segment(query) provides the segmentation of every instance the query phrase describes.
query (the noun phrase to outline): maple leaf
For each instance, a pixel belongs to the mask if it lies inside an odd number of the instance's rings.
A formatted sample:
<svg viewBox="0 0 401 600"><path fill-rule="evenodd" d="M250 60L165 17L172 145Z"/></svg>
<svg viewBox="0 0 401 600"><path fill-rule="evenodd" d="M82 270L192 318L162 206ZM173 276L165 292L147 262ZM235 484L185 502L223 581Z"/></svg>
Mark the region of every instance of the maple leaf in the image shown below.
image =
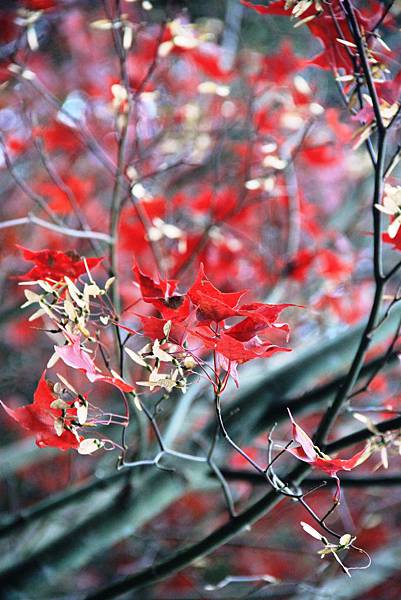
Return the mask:
<svg viewBox="0 0 401 600"><path fill-rule="evenodd" d="M349 471L363 462L370 456L370 448L367 446L349 459L333 459L322 452L314 444L312 440L302 428L295 422L289 409L287 409L292 423L292 433L294 441L299 444L299 447L286 449L297 458L325 472L337 481L337 488L335 496L337 500L340 498L340 481L337 475L339 471L344 470Z"/></svg>
<svg viewBox="0 0 401 600"><path fill-rule="evenodd" d="M161 340L165 337L164 328L169 320L150 316L145 316L139 315L142 325L143 333L145 336L153 340L157 339ZM169 333L169 340L180 345L184 344L188 331L188 324L181 321L171 322L171 327Z"/></svg>
<svg viewBox="0 0 401 600"><path fill-rule="evenodd" d="M188 298L184 295L175 293L178 282L175 280L160 279L156 281L151 278L140 271L139 267L136 264L133 269L140 287L141 294L144 301L153 305L162 315L166 320L173 319L183 320L188 316L190 307Z"/></svg>
<svg viewBox="0 0 401 600"><path fill-rule="evenodd" d="M300 282L304 282L308 277L312 266L317 257L318 256L316 252L305 248L298 251L298 252L288 266L288 276Z"/></svg>
<svg viewBox="0 0 401 600"><path fill-rule="evenodd" d="M196 67L201 69L207 76L212 77L221 81L227 81L232 77L232 73L220 67L219 57L216 51L211 51L207 52L204 48L194 48L188 53L190 58L195 63Z"/></svg>
<svg viewBox="0 0 401 600"><path fill-rule="evenodd" d="M218 336L209 337L206 328L199 328L191 332L201 339L206 347L215 351L230 361L241 364L257 358L265 358L269 357L273 354L282 351L287 352L292 350L287 348L283 348L271 343L270 341L262 341L257 335L246 341L241 341L230 335L230 330L220 332Z"/></svg>
<svg viewBox="0 0 401 600"><path fill-rule="evenodd" d="M204 272L203 264L201 263L198 276L195 282L188 292L188 296L196 307L199 320L206 321L220 322L230 317L238 315L237 309L240 298L246 293L246 290L230 293L225 293L220 291L209 281Z"/></svg>
<svg viewBox="0 0 401 600"><path fill-rule="evenodd" d="M174 342L182 345L188 334L202 340L204 348L216 351L220 364L225 366L237 383L238 381L236 370L237 365L256 358L266 358L277 352L290 350L275 343L278 338L288 340L289 325L276 323L277 318L284 309L294 305L288 304L273 305L261 303L238 304L245 291L226 293L219 291L206 277L203 266L201 263L198 276L185 298L185 304L190 299L196 310L196 314L188 309L186 319L172 320L169 338ZM168 281L157 282L140 273L137 268L143 298L159 308L162 294L167 288ZM138 316L142 322L144 335L152 339L163 339L166 320L150 316ZM210 323L222 323L229 317L245 317L241 322L216 332L210 329ZM171 288L175 290L176 282L174 282Z"/></svg>
<svg viewBox="0 0 401 600"><path fill-rule="evenodd" d="M55 352L63 361L68 366L83 371L86 375L89 381L93 383L99 381L113 385L123 392L129 392L134 390L134 387L126 382L119 376L113 373L113 376L104 375L95 365L93 361L86 351L81 346L81 345L79 336L69 336L70 343L62 347L56 346L54 348Z"/></svg>
<svg viewBox="0 0 401 600"><path fill-rule="evenodd" d="M178 282L175 280L166 280L160 279L156 281L142 272L137 265L134 265L133 270L137 278L141 291L141 295L145 302L153 303L153 301L162 299L166 301L171 298L177 286Z"/></svg>
<svg viewBox="0 0 401 600"><path fill-rule="evenodd" d="M286 323L277 325L276 321L281 312L285 309L292 306L297 306L292 304L285 304L273 305L261 303L252 303L241 305L237 312L239 316L245 316L246 318L229 329L229 334L239 340L245 341L250 339L258 334L270 330L271 333L278 333L278 331L285 333L285 337L288 338L289 332L289 327Z"/></svg>
<svg viewBox="0 0 401 600"><path fill-rule="evenodd" d="M62 281L66 275L72 280L76 280L81 275L86 273L85 261L74 251L65 252L46 249L38 251L33 251L18 245L17 246L22 252L25 260L35 263L33 267L18 279L34 281L41 280ZM86 258L86 263L89 269L96 267L104 258Z"/></svg>
<svg viewBox="0 0 401 600"><path fill-rule="evenodd" d="M69 421L77 419L77 409L73 407L67 409L63 417L63 410L54 406L56 399L51 386L45 377L47 372L44 371L34 394L34 400L32 404L26 405L13 410L0 401L3 407L9 415L25 429L36 436L36 443L39 447L52 446L64 451L71 448L78 448L82 439L74 430L73 425L69 424Z"/></svg>
<svg viewBox="0 0 401 600"><path fill-rule="evenodd" d="M236 370L236 365L258 358L266 358L277 352L290 350L275 343L278 337L288 339L289 329L288 325L275 323L283 309L294 305L288 304L272 305L261 303L238 304L245 291L230 293L224 293L215 288L207 278L202 264L197 279L188 292L189 297L197 309L198 326L188 328L190 333L202 340L204 347L216 351L221 365L226 365L228 370L236 382L238 381ZM210 322L221 323L226 319L231 317L245 317L242 321L213 333L210 327Z"/></svg>

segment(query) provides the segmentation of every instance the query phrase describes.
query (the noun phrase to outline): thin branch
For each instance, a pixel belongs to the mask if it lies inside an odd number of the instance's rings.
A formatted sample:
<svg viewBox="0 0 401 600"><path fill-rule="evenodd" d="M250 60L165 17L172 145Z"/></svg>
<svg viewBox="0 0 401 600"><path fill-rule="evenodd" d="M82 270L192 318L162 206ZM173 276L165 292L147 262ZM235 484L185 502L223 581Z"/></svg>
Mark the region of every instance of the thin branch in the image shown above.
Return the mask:
<svg viewBox="0 0 401 600"><path fill-rule="evenodd" d="M33 203L38 205L56 224L63 225L62 221L58 218L48 206L44 198L35 192L28 186L24 180L16 171L8 153L4 138L0 132L0 144L6 166L11 176L16 184L26 195Z"/></svg>
<svg viewBox="0 0 401 600"><path fill-rule="evenodd" d="M347 400L354 387L362 368L365 356L371 342L373 332L378 322L384 287L386 281L383 273L382 252L381 215L374 205L380 203L383 193L387 130L384 125L380 111L380 107L369 64L367 58L364 44L354 10L349 0L344 0L344 5L351 31L357 46L364 76L369 90L376 118L378 134L377 149L377 159L374 168L375 172L374 187L371 207L374 231L373 256L373 268L375 284L375 291L369 318L359 344L344 385L340 388L334 400L324 415L317 430L315 437L316 444L324 447L325 439L343 405Z"/></svg>
<svg viewBox="0 0 401 600"><path fill-rule="evenodd" d="M346 15L350 30L352 34L357 47L363 73L369 92L372 103L372 107L374 112L378 130L382 135L386 130L380 109L380 105L372 74L366 52L365 42L363 38L355 12L354 8L350 0L343 0L343 5L345 9Z"/></svg>
<svg viewBox="0 0 401 600"><path fill-rule="evenodd" d="M387 475L367 475L349 475L341 477L341 486L344 487L388 487L392 487L401 486L401 475L385 474ZM229 481L236 481L249 483L253 485L265 485L265 479L259 474L253 471L225 468L220 470L224 477ZM304 484L314 486L324 483L326 487L336 487L337 483L334 479L321 476L307 476L303 481ZM214 477L212 471L209 476Z"/></svg>
<svg viewBox="0 0 401 600"><path fill-rule="evenodd" d="M335 452L371 438L376 434L367 428L364 428L327 445L326 450L328 454ZM383 421L375 425L375 427L380 433L384 433L401 429L401 416L400 416Z"/></svg>
<svg viewBox="0 0 401 600"><path fill-rule="evenodd" d="M96 239L104 242L110 245L114 245L114 240L112 237L105 233L88 230L78 230L67 227L54 224L44 220L30 213L25 217L12 219L0 222L0 230L13 227L29 224L34 224L49 230L51 230L66 236L85 239Z"/></svg>

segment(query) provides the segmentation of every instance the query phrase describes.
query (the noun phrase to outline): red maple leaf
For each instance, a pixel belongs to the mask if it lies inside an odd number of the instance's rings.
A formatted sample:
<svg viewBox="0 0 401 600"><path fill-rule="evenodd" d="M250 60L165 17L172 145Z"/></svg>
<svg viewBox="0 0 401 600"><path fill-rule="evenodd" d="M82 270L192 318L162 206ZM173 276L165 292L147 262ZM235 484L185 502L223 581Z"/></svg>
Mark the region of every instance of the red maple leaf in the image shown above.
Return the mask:
<svg viewBox="0 0 401 600"><path fill-rule="evenodd" d="M229 334L239 340L248 340L260 333L270 330L285 332L287 338L289 333L289 326L286 324L276 324L277 319L284 309L296 305L290 304L285 304L273 305L261 303L242 304L237 312L238 316L245 316L246 318L229 329Z"/></svg>
<svg viewBox="0 0 401 600"><path fill-rule="evenodd" d="M159 279L157 282L140 271L139 267L136 264L133 269L140 287L141 295L144 301L153 305L162 315L164 319L179 320L185 319L189 314L190 309L189 300L185 295L175 293L178 283L176 280Z"/></svg>
<svg viewBox="0 0 401 600"><path fill-rule="evenodd" d="M228 81L232 76L231 72L222 68L219 63L219 57L215 50L210 47L208 52L205 48L197 48L190 50L187 54L197 67L207 75L220 81Z"/></svg>
<svg viewBox="0 0 401 600"><path fill-rule="evenodd" d="M112 385L123 392L129 392L134 390L134 387L129 384L116 374L112 376L105 375L96 367L94 362L87 352L85 352L81 345L79 336L74 336L70 335L69 338L70 344L61 347L57 346L54 347L56 353L63 361L67 365L75 369L78 369L84 371L89 381L93 383L97 381L101 381Z"/></svg>
<svg viewBox="0 0 401 600"><path fill-rule="evenodd" d="M64 451L71 448L78 448L82 438L75 434L69 426L69 421L76 419L76 408L67 409L67 415L63 415L63 411L52 406L56 398L49 383L46 379L46 371L44 371L34 394L34 403L20 407L14 410L8 407L0 401L7 413L24 428L36 436L36 443L39 447L52 446L60 449ZM60 422L61 417L63 417L64 426L60 435L56 432L55 424Z"/></svg>
<svg viewBox="0 0 401 600"><path fill-rule="evenodd" d="M188 292L188 296L197 309L198 320L207 321L219 322L231 317L238 315L237 309L240 298L247 292L244 290L239 292L225 293L220 291L209 281L204 272L203 264L201 264L198 276L195 282Z"/></svg>
<svg viewBox="0 0 401 600"><path fill-rule="evenodd" d="M285 40L281 45L277 53L268 56L264 56L262 60L262 70L250 79L256 84L258 79L265 78L273 82L278 86L282 85L293 79L294 73L298 73L304 69L308 64L308 60L295 55L291 41Z"/></svg>
<svg viewBox="0 0 401 600"><path fill-rule="evenodd" d="M81 275L86 273L85 261L74 251L65 252L45 249L46 250L33 251L18 245L17 247L22 251L24 259L36 264L28 272L18 278L22 280L29 280L34 281L41 280L62 281L66 276L75 281ZM96 267L104 258L88 258L85 259L89 269Z"/></svg>
<svg viewBox="0 0 401 600"><path fill-rule="evenodd" d="M287 324L276 323L278 317L285 308L294 305L288 304L273 305L260 303L239 304L241 298L247 290L226 293L219 290L208 280L201 263L197 279L185 295L175 296L176 281L161 280L157 282L140 272L138 268L134 269L139 282L143 299L153 304L162 314L163 318L140 316L144 334L151 339L161 339L165 337L164 328L168 319L172 321L169 338L181 346L189 334L201 340L205 349L215 351L220 364L236 379L236 365L257 358L266 358L277 352L291 350L280 346L276 342L288 339L289 328ZM164 304L171 293L170 298L177 298L185 309L170 309L167 316ZM242 317L241 321L228 328L223 321L232 317ZM174 318L174 311L180 318ZM216 332L211 324L217 326ZM191 310L191 303L196 310Z"/></svg>
<svg viewBox="0 0 401 600"><path fill-rule="evenodd" d="M292 423L292 431L293 439L300 445L295 448L288 448L288 452L292 454L297 458L327 473L337 481L336 499L340 498L340 482L337 475L338 471L344 470L349 471L366 460L370 454L370 450L367 446L359 452L349 459L333 459L321 452L302 428L295 422L289 409L287 409Z"/></svg>
<svg viewBox="0 0 401 600"><path fill-rule="evenodd" d="M291 351L290 349L280 347L268 341L263 341L257 335L247 340L242 341L231 335L229 329L227 332L223 331L216 336L211 336L207 334L208 329L202 327L192 332L203 341L205 347L215 351L230 361L239 364L247 362L252 359L269 357L275 353L283 351Z"/></svg>
<svg viewBox="0 0 401 600"><path fill-rule="evenodd" d="M147 337L153 340L157 339L161 340L165 337L164 328L168 321L167 319L162 319L151 316L144 316L140 315L139 318L141 320L143 333ZM188 330L188 325L182 321L172 321L168 337L170 341L179 345L182 346L187 336Z"/></svg>

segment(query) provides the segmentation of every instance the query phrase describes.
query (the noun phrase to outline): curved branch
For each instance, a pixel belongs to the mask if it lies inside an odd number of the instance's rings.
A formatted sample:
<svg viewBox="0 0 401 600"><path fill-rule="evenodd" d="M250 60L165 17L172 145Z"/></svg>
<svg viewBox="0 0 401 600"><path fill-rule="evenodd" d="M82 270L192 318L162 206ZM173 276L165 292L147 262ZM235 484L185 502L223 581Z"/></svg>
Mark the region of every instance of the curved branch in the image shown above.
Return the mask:
<svg viewBox="0 0 401 600"><path fill-rule="evenodd" d="M25 217L16 218L0 222L0 230L2 229L19 226L27 224L34 224L49 230L54 231L63 235L76 238L89 239L96 239L104 242L110 245L114 244L115 239L105 233L88 230L79 230L64 226L53 224L30 213Z"/></svg>

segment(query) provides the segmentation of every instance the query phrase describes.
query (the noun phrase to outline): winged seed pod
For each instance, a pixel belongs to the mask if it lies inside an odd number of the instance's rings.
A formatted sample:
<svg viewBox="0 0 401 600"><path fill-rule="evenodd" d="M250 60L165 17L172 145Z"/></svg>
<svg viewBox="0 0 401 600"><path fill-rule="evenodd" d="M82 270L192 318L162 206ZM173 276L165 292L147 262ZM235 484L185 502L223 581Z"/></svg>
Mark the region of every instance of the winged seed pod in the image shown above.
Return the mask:
<svg viewBox="0 0 401 600"><path fill-rule="evenodd" d="M92 454L104 446L104 442L96 438L87 438L82 440L77 450L79 454L83 455L87 455Z"/></svg>

